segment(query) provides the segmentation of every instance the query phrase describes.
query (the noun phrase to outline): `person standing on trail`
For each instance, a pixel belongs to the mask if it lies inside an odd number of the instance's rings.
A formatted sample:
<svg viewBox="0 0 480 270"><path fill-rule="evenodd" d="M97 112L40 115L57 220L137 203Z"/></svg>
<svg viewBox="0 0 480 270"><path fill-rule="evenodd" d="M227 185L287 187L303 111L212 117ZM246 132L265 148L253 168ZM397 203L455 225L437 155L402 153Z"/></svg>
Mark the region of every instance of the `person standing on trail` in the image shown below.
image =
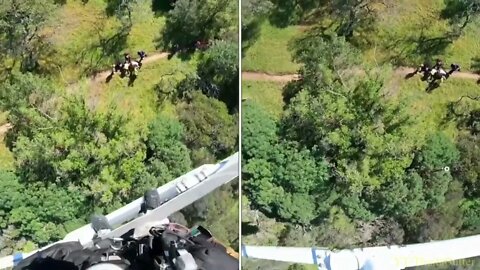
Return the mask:
<svg viewBox="0 0 480 270"><path fill-rule="evenodd" d="M431 70L430 63L426 62L422 64L415 70L414 74L415 73L416 74L420 72L425 74L426 73L427 73Z"/></svg>
<svg viewBox="0 0 480 270"><path fill-rule="evenodd" d="M125 61L125 63L130 63L131 59L131 57L129 53L127 52L128 53L124 53Z"/></svg>
<svg viewBox="0 0 480 270"><path fill-rule="evenodd" d="M443 69L443 61L441 59L437 59L434 68L435 69L439 71L441 69Z"/></svg>
<svg viewBox="0 0 480 270"><path fill-rule="evenodd" d="M113 76L115 72L117 72L121 71L122 67L122 63L121 65L120 61L116 61L116 62L112 67L112 71L111 76Z"/></svg>
<svg viewBox="0 0 480 270"><path fill-rule="evenodd" d="M139 55L140 59L141 62L147 55L144 51L138 51L137 54Z"/></svg>
<svg viewBox="0 0 480 270"><path fill-rule="evenodd" d="M138 51L137 54L138 54L140 58L138 62L139 68L142 66L142 62L143 60L147 55L143 50L142 51Z"/></svg>
<svg viewBox="0 0 480 270"><path fill-rule="evenodd" d="M455 72L460 71L460 66L458 64L452 63L451 65L451 69L447 74L446 76L447 78Z"/></svg>

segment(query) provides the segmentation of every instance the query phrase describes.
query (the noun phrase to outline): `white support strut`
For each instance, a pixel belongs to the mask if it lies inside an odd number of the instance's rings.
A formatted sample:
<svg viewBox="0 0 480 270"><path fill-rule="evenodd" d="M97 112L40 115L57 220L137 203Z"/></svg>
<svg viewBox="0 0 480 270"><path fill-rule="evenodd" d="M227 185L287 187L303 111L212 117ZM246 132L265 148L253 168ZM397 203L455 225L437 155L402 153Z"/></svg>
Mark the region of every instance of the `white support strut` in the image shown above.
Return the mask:
<svg viewBox="0 0 480 270"><path fill-rule="evenodd" d="M320 248L284 247L250 246L241 246L242 256L249 258L261 259L315 265L321 270L398 270L418 266L462 260L475 257L480 256L480 235L461 238L400 246L396 245L392 246L387 246L347 249L336 251Z"/></svg>

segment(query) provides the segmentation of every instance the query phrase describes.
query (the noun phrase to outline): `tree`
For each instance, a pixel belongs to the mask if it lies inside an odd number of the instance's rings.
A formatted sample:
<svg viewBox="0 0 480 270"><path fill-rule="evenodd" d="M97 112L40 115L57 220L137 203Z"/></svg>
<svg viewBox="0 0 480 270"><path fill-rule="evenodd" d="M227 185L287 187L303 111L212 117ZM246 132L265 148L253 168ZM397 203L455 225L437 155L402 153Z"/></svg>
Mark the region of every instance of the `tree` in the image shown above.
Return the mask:
<svg viewBox="0 0 480 270"><path fill-rule="evenodd" d="M260 34L260 29L261 23L265 20L267 16L273 8L273 3L268 0L245 0L241 1L242 17L241 23L242 39L242 53L244 54L246 50L257 40Z"/></svg>
<svg viewBox="0 0 480 270"><path fill-rule="evenodd" d="M273 8L270 17L270 21L276 25L280 27L285 27L289 25L295 24L299 24L303 23L306 18L305 14L306 15L314 10L324 4L325 1L305 0L306 1L284 0L272 0Z"/></svg>
<svg viewBox="0 0 480 270"><path fill-rule="evenodd" d="M331 93L335 93L339 97L343 96L333 90L337 87L350 86L349 83L353 78L352 73L353 68L360 64L358 54L360 53L348 43L346 42L345 38L334 35L328 36L312 32L297 40L291 48L293 51L293 60L302 65L299 71L302 78L301 82L296 84L296 93L303 89L308 88L307 90L312 93L318 93L316 89L322 89Z"/></svg>
<svg viewBox="0 0 480 270"><path fill-rule="evenodd" d="M328 180L328 169L325 163L317 161L308 150L300 148L296 143L290 142L283 142L273 146L271 150L268 154L268 158L254 158L247 160L243 170L245 175L245 190L252 202L260 209L268 214L273 215L277 218L296 224L307 225L320 215L324 214L329 207L330 190Z"/></svg>
<svg viewBox="0 0 480 270"><path fill-rule="evenodd" d="M287 270L305 270L306 268L305 266L298 264L293 264L289 266Z"/></svg>
<svg viewBox="0 0 480 270"><path fill-rule="evenodd" d="M430 207L435 208L444 202L446 193L447 193L449 184L452 180L450 172L443 169L446 167L452 168L458 160L460 155L455 145L445 134L439 132L431 135L426 144L418 154L415 157L413 164L415 169L423 179L424 185L425 185L424 190L425 197Z"/></svg>
<svg viewBox="0 0 480 270"><path fill-rule="evenodd" d="M460 206L463 199L462 188L459 182L452 181L447 188L448 190L445 195L444 203L433 209L429 209L422 213L420 221L412 218L409 222L403 225L408 228L407 233L407 241L426 242L433 240L441 240L450 239L456 237L462 225L463 219L462 212Z"/></svg>
<svg viewBox="0 0 480 270"><path fill-rule="evenodd" d="M480 200L476 199L473 199L469 200L465 200L461 205L462 212L464 217L463 220L463 228L469 231L476 233L480 230Z"/></svg>
<svg viewBox="0 0 480 270"><path fill-rule="evenodd" d="M242 158L246 160L254 158L259 158L264 159L268 158L269 153L272 147L277 143L278 139L276 133L276 124L274 119L265 112L262 108L252 101L247 101L242 104L242 113L243 111L242 120Z"/></svg>
<svg viewBox="0 0 480 270"><path fill-rule="evenodd" d="M0 3L0 55L14 60L13 65L19 60L21 71L32 71L39 67L38 60L44 49L46 49L44 36L42 36L41 31L42 27L47 23L56 7L51 0L2 0Z"/></svg>
<svg viewBox="0 0 480 270"><path fill-rule="evenodd" d="M355 63L356 51L344 39L333 36L329 38L310 36L297 43L294 59L303 64L300 71L303 79L297 83L297 93L287 106L280 124L282 136L289 140L299 142L301 146L315 150L318 156L323 157L330 163L333 170L333 177L340 195L339 203L350 217L367 221L371 220L387 211L400 211L401 205L412 198L409 189L419 184L405 182L405 171L411 164L418 134L411 129L412 120L401 104L390 102L383 98L383 79L367 72L366 76L356 76L351 65ZM414 205L421 204L422 201L414 201ZM382 196L393 200L381 200ZM416 197L421 200L421 196L413 195Z"/></svg>
<svg viewBox="0 0 480 270"><path fill-rule="evenodd" d="M394 178L402 177L411 160L411 152L414 146L412 141L406 143L404 138L414 136L408 133L409 122L408 118L399 105L388 103L381 99L382 82L373 80L361 81L352 91L339 87L337 91L346 97L339 97L335 94L331 93L327 87L316 89L308 82L303 89L289 106L282 121L282 131L289 139L297 141L307 148L315 149L333 163L338 184L347 189L349 195L366 193L373 196L375 189ZM318 96L317 91L324 93ZM315 91L310 95L310 90ZM368 185L369 189L364 190Z"/></svg>
<svg viewBox="0 0 480 270"><path fill-rule="evenodd" d="M461 31L478 16L480 15L480 0L445 0L446 5L442 13L442 17L448 19L453 26Z"/></svg>
<svg viewBox="0 0 480 270"><path fill-rule="evenodd" d="M210 0L206 1L194 0L179 0L174 3L175 6L173 10L169 11L165 27L162 35L164 48L171 48L177 45L181 48L191 47L196 41L201 40L222 39L229 38L234 41L237 31L237 2L228 0Z"/></svg>
<svg viewBox="0 0 480 270"><path fill-rule="evenodd" d="M0 171L0 229L4 229L8 227L9 223L10 214L12 210L17 207L22 203L21 192L23 188L18 179L13 172Z"/></svg>
<svg viewBox="0 0 480 270"><path fill-rule="evenodd" d="M185 173L191 169L191 162L189 154L189 151L183 142L184 138L184 129L182 124L175 120L163 117L158 117L149 125L149 130L150 130L146 144L147 144L147 155L148 171L157 179L155 187L166 183Z"/></svg>
<svg viewBox="0 0 480 270"><path fill-rule="evenodd" d="M480 149L479 145L480 143L480 139L478 136L466 135L461 135L458 140L457 145L460 155L460 159L454 171L454 177L464 185L464 190L466 197L474 199L480 197Z"/></svg>
<svg viewBox="0 0 480 270"><path fill-rule="evenodd" d="M118 206L132 198L132 186L145 189L135 184L145 174L145 167L143 162L145 158L145 149L140 140L141 130L132 131L127 128L126 123L127 119L111 108L104 113L90 112L82 98L66 99L61 108L58 118L53 120L50 128L34 130L33 134L18 136L13 152L16 158L16 166L18 174L27 182L45 182L56 183L60 186L67 187L72 185L81 189L81 193L87 197L93 206L97 206L102 209Z"/></svg>
<svg viewBox="0 0 480 270"><path fill-rule="evenodd" d="M335 30L338 35L346 37L347 39L351 39L354 35L355 31L364 30L373 27L377 16L375 5L381 4L385 4L385 0L335 0L330 2L327 8L331 15L333 13L337 23Z"/></svg>
<svg viewBox="0 0 480 270"><path fill-rule="evenodd" d="M315 237L315 243L332 249L347 248L352 246L356 242L358 237L356 233L355 223L337 206L333 206L328 210L328 214L321 224L314 229Z"/></svg>
<svg viewBox="0 0 480 270"><path fill-rule="evenodd" d="M130 29L133 23L132 20L132 12L133 6L136 2L136 0L108 0L107 2L107 6L106 11L108 15L113 15L115 14L122 24L123 28L126 29Z"/></svg>
<svg viewBox="0 0 480 270"><path fill-rule="evenodd" d="M209 49L203 54L197 67L197 73L200 78L200 87L207 96L215 97L226 103L231 112L238 107L238 99L239 95L238 82L239 77L238 60L238 47L236 43L227 41L215 41Z"/></svg>
<svg viewBox="0 0 480 270"><path fill-rule="evenodd" d="M234 152L236 145L238 132L236 120L234 116L228 114L225 104L213 98L210 98L195 90L192 94L192 99L180 105L178 109L179 119L185 128L185 136L186 144L189 149L198 149L205 148L219 159L226 157Z"/></svg>
<svg viewBox="0 0 480 270"><path fill-rule="evenodd" d="M0 229L12 232L15 230L15 234L9 236L12 241L20 241L25 238L33 241L38 244L45 244L63 238L67 231L74 229L85 223L85 217L88 210L85 203L85 197L79 189L73 187L65 188L60 187L55 184L43 183L40 182L27 184L21 182L13 173L7 172L0 172L0 182L2 186L2 205L0 209ZM13 247L6 243L6 247Z"/></svg>
<svg viewBox="0 0 480 270"><path fill-rule="evenodd" d="M26 185L21 196L24 201L23 203L11 211L9 222L20 230L20 235L29 239L40 245L44 245L48 243L62 239L68 231L79 227L86 222L86 216L88 212L85 206L85 198L80 189L71 188L71 189L59 187L55 184L34 183Z"/></svg>
<svg viewBox="0 0 480 270"><path fill-rule="evenodd" d="M242 12L242 30L243 30L256 22L265 18L269 13L273 7L273 3L269 0L246 0L241 2Z"/></svg>
<svg viewBox="0 0 480 270"><path fill-rule="evenodd" d="M30 136L36 129L50 128L52 121L57 117L56 114L58 107L55 97L56 90L52 82L29 73L25 74L14 73L6 81L1 84L2 91L0 93L0 110L9 112L7 119L14 127L15 136L22 135ZM14 138L9 139L14 140Z"/></svg>

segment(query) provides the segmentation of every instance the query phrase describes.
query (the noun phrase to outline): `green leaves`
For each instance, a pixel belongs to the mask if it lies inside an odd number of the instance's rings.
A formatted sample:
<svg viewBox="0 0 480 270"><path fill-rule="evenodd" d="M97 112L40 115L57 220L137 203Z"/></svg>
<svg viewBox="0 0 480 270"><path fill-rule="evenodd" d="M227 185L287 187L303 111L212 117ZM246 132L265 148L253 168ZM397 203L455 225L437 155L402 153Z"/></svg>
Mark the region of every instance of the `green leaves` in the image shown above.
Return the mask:
<svg viewBox="0 0 480 270"><path fill-rule="evenodd" d="M232 111L238 107L239 88L238 83L239 74L238 63L238 46L236 43L227 41L215 41L202 55L199 63L197 67L197 73L200 78L199 86L206 95L217 98L226 103L230 111Z"/></svg>
<svg viewBox="0 0 480 270"><path fill-rule="evenodd" d="M454 25L454 27L458 27L462 30L471 22L480 15L480 1L476 0L444 0L445 4L446 4L445 8L442 12L442 17L449 19L450 23Z"/></svg>
<svg viewBox="0 0 480 270"><path fill-rule="evenodd" d="M247 101L243 103L242 112L243 112L242 119L242 158L246 159L255 158L253 157L266 159L272 146L277 143L276 126L275 120L270 116L255 103L253 102Z"/></svg>
<svg viewBox="0 0 480 270"><path fill-rule="evenodd" d="M457 143L458 148L460 152L460 160L457 167L455 168L454 175L456 179L464 184L465 188L465 193L467 197L472 198L477 198L480 194L480 139L478 136L464 135L461 135Z"/></svg>
<svg viewBox="0 0 480 270"><path fill-rule="evenodd" d="M237 35L237 20L236 16L237 2L226 0L205 1L193 0L176 0L174 9L169 11L164 31L162 34L164 48L172 48L175 44L182 48L193 46L195 42L200 40L223 39L227 39L234 40Z"/></svg>
<svg viewBox="0 0 480 270"><path fill-rule="evenodd" d="M236 146L238 133L236 117L229 115L225 104L213 98L210 98L198 92L193 92L191 101L187 103L183 103L178 109L179 119L185 128L185 136L186 144L189 149L197 149L206 148L217 157L226 157L232 153Z"/></svg>
<svg viewBox="0 0 480 270"><path fill-rule="evenodd" d="M328 184L328 171L325 163L316 161L308 150L303 149L298 150L298 144L291 142L282 142L275 145L272 145L270 149L260 156L249 159L244 166L245 180L245 187L253 202L263 210L283 220L286 220L292 223L305 225L309 223L325 210L322 201L330 195L324 193L329 191Z"/></svg>
<svg viewBox="0 0 480 270"><path fill-rule="evenodd" d="M132 181L145 170L143 162L145 150L138 137L125 128L126 120L122 115L114 113L113 109L105 113L90 112L83 100L78 99L67 99L63 105L59 118L52 124L56 127L52 129L38 129L31 136L20 135L13 151L16 157L17 170L24 179L31 182L44 181L65 185L72 184L81 187L84 193L102 206L108 205L115 193L119 202L129 198L128 191Z"/></svg>
<svg viewBox="0 0 480 270"><path fill-rule="evenodd" d="M38 66L38 59L44 48L45 39L40 33L40 31L50 18L52 13L55 9L54 1L46 0L2 0L0 3L0 55L8 56L21 63L21 68L22 72L35 70Z"/></svg>
<svg viewBox="0 0 480 270"><path fill-rule="evenodd" d="M184 138L184 126L176 120L163 117L159 117L149 125L149 130L150 130L146 144L147 146L148 171L157 179L157 186L161 185L177 177L190 170L192 165L189 154L189 150L183 142Z"/></svg>

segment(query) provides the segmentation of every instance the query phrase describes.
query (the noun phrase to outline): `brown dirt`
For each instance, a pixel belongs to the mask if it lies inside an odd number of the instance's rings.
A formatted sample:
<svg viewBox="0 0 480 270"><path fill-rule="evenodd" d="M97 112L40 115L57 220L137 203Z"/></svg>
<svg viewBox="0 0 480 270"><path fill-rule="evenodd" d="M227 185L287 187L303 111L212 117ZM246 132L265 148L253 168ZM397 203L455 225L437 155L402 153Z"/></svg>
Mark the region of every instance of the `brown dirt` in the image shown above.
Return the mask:
<svg viewBox="0 0 480 270"><path fill-rule="evenodd" d="M281 82L286 83L293 80L298 80L300 75L296 74L276 75L266 73L254 72L242 72L242 78L243 80L264 81L270 81Z"/></svg>
<svg viewBox="0 0 480 270"><path fill-rule="evenodd" d="M258 72L251 72L245 71L247 72L242 72L242 79L245 80L273 81L280 82L288 82L292 80L297 80L300 76L297 74L275 75L266 73ZM480 75L475 73L467 72L456 72L451 76L452 78L471 79L476 80L480 79ZM414 71L414 68L406 67L400 67L395 70L395 75L401 76L405 76L405 75Z"/></svg>
<svg viewBox="0 0 480 270"><path fill-rule="evenodd" d="M9 123L7 123L0 126L0 137L4 135L7 131L13 127L14 126Z"/></svg>

